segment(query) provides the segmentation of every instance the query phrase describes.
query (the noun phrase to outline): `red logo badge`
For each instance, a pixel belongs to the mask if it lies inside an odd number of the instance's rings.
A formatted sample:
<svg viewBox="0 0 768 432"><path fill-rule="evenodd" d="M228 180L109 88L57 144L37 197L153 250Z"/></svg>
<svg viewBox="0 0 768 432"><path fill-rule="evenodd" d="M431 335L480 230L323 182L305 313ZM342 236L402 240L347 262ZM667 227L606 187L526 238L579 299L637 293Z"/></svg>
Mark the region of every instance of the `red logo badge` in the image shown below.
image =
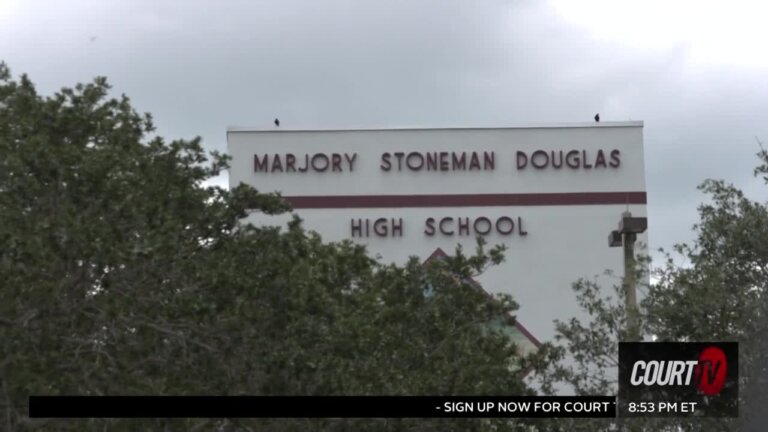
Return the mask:
<svg viewBox="0 0 768 432"><path fill-rule="evenodd" d="M704 349L699 356L698 363L695 368L695 378L698 383L698 390L705 395L715 395L720 393L724 386L727 373L727 361L724 353L719 347L711 346Z"/></svg>

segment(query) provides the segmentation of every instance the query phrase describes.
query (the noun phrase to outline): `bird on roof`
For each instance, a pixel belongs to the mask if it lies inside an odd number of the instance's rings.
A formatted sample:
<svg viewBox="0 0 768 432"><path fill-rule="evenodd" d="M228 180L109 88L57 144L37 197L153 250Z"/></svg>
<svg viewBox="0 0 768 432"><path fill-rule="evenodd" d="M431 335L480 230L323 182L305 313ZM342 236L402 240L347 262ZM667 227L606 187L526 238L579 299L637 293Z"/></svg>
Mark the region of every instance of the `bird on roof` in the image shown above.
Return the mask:
<svg viewBox="0 0 768 432"><path fill-rule="evenodd" d="M275 118L274 121L275 126L278 127L280 126L280 122L278 118Z"/></svg>
<svg viewBox="0 0 768 432"><path fill-rule="evenodd" d="M594 117L595 122L599 122L600 120L600 116L598 112Z"/></svg>

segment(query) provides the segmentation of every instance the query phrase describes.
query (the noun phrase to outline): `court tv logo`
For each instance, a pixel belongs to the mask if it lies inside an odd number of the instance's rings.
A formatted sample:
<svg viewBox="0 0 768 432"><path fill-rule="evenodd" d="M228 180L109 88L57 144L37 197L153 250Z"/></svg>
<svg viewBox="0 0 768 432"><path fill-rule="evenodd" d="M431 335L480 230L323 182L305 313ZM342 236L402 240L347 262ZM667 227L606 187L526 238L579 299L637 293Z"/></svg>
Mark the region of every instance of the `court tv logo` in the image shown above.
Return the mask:
<svg viewBox="0 0 768 432"><path fill-rule="evenodd" d="M710 396L720 394L725 384L728 367L726 355L722 349L714 345L706 347L702 350L697 360L652 360L648 361L638 360L633 364L630 382L633 386L643 385L648 386L664 386L695 385L699 392Z"/></svg>
<svg viewBox="0 0 768 432"><path fill-rule="evenodd" d="M655 342L619 343L619 408L635 403L695 403L698 415L722 417L738 416L738 344L733 342L689 343Z"/></svg>

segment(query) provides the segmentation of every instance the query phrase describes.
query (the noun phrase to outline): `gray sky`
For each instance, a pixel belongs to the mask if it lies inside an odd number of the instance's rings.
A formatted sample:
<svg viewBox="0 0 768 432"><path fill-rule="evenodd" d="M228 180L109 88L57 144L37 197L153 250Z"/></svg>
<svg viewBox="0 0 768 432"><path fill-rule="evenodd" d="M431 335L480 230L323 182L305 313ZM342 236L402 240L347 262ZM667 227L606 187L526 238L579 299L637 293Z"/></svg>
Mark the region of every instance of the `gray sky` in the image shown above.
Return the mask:
<svg viewBox="0 0 768 432"><path fill-rule="evenodd" d="M644 120L651 248L691 239L691 225L697 221L696 207L704 198L694 187L707 177L723 178L745 189L751 197L765 201L768 189L752 176L758 148L755 135L768 144L768 30L768 6L737 0L713 2L683 0L630 2L598 0L506 1L336 0L212 1L66 1L0 0L0 60L5 60L15 74L28 73L43 94L101 75L108 77L116 93L127 93L139 110L153 113L161 136L186 139L200 134L208 148L224 150L226 125L269 127L276 116L289 127L424 126L466 125L493 126L527 123L591 121L595 111L605 120Z"/></svg>

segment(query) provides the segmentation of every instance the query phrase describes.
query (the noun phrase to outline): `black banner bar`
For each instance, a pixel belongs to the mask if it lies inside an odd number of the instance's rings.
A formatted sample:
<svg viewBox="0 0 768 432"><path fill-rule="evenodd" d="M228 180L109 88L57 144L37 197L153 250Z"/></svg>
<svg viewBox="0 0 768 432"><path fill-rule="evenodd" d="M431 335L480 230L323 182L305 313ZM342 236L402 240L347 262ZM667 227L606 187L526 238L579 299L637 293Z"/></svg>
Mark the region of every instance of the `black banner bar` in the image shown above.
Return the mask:
<svg viewBox="0 0 768 432"><path fill-rule="evenodd" d="M616 398L612 396L582 396L552 397L517 396L321 396L81 396L30 396L29 401L29 417L34 418L329 418L333 417L366 418L543 418L611 418L616 416Z"/></svg>

